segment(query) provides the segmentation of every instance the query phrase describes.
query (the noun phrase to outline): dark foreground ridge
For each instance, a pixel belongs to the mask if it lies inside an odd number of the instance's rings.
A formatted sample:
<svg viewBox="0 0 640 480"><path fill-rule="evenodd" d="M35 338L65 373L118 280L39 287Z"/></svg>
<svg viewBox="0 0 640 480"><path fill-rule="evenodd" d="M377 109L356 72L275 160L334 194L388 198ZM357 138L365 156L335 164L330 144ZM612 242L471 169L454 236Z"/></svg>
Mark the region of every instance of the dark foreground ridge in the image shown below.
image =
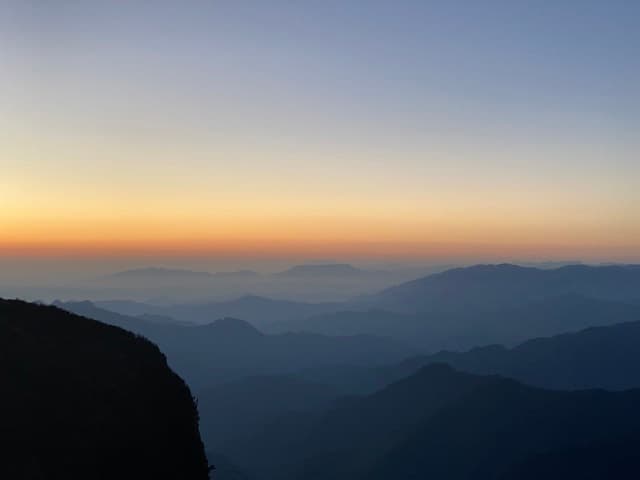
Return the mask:
<svg viewBox="0 0 640 480"><path fill-rule="evenodd" d="M450 480L520 480L524 478L552 480L613 478L617 479L635 479L640 468L637 448L640 443L640 389L615 392L600 390L556 391L531 387L501 376L481 376L457 371L444 364L433 364L370 395L349 397L337 402L329 409L285 415L246 440L221 446L231 462L242 467L256 480L402 480L417 479Z"/></svg>
<svg viewBox="0 0 640 480"><path fill-rule="evenodd" d="M164 355L149 341L119 328L81 317L53 307L0 299L0 395L2 402L0 413L0 443L2 447L0 478L17 480L28 479L208 479L208 467L198 428L198 413L188 387L167 365Z"/></svg>

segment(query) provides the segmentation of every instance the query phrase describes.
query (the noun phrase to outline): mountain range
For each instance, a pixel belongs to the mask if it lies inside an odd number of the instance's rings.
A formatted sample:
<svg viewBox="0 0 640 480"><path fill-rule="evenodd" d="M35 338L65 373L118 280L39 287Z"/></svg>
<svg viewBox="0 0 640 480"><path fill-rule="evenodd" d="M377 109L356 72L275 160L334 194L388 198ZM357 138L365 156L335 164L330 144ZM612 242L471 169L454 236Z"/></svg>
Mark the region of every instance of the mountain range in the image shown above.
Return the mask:
<svg viewBox="0 0 640 480"><path fill-rule="evenodd" d="M417 282L409 282L371 297L350 302L318 303L294 302L249 296L230 301L160 306L128 301L97 302L98 306L128 315L154 315L174 318L184 322L207 323L221 317L232 317L246 320L268 333L306 332L334 336L369 335L388 337L426 351L445 349L460 350L483 344L498 343L511 346L530 338L578 330L591 326L602 326L636 320L639 314L640 269L632 266L616 266L598 267L570 266L549 270L502 265L471 267L432 275ZM395 311L381 308L399 304L403 306ZM429 309L423 306L428 298ZM520 279L511 281L512 275Z"/></svg>
<svg viewBox="0 0 640 480"><path fill-rule="evenodd" d="M587 473L590 462L575 455L563 456L564 470L548 469L554 457L565 452L615 444L620 446L620 450L602 449L610 457L597 462L610 465L619 478L633 478L640 461L634 452L640 437L640 414L636 407L640 397L640 390L612 393L600 390L556 391L534 388L499 376L480 376L458 372L443 364L434 364L369 395L348 398L328 409L312 414L299 414L282 417L247 441L230 445L226 453L234 461L244 466L255 479L321 479L398 478L469 479L516 478L525 465L533 463L551 475L544 478L561 479L567 470ZM625 462L617 465L611 462L621 457Z"/></svg>
<svg viewBox="0 0 640 480"><path fill-rule="evenodd" d="M493 265L480 265L452 269L391 287L361 300L362 304L398 312L416 312L461 311L473 309L483 310L510 307L525 304L545 298L574 294L601 299L640 303L640 265L621 265L603 266L569 265L553 269L542 269L506 264Z"/></svg>
<svg viewBox="0 0 640 480"><path fill-rule="evenodd" d="M313 303L278 300L252 295L247 295L234 300L202 303L188 303L162 306L130 301L101 301L95 302L96 306L125 315L138 315L147 314L167 316L183 321L202 324L209 323L219 318L228 317L240 318L253 324L258 327L277 322L304 318L320 313L334 311L338 308L340 304L332 303Z"/></svg>
<svg viewBox="0 0 640 480"><path fill-rule="evenodd" d="M640 385L640 267L615 265L594 267L573 265L545 270L504 264L475 266L438 273L346 302L321 303L293 302L248 295L232 301L152 305L132 301L87 302L56 302L57 306L83 318L49 307L57 316L46 327L72 331L60 315L75 319L74 328L84 329L82 322L101 326L87 317L131 331L133 338L160 351L141 336L157 344L174 370L185 378L198 397L200 428L207 447L207 456L220 466L215 480L248 479L256 480L417 478L452 479L591 478L632 478L639 464L634 450L640 439L640 415L636 411ZM304 269L282 275L305 283ZM345 266L326 266L328 279L335 268L346 275ZM127 382L127 373L119 370L115 381ZM108 355L117 355L121 346L110 344ZM20 370L15 360L8 372ZM100 352L90 341L87 347Z"/></svg>
<svg viewBox="0 0 640 480"><path fill-rule="evenodd" d="M368 334L388 337L413 344L425 350L451 349L455 350L466 349L480 344L495 343L513 345L530 338L553 335L570 331L575 331L592 326L604 326L640 319L640 304L630 304L619 301L603 300L572 293L562 295L532 300L522 304L486 309L470 308L465 310L410 313L393 312L386 310L347 311L329 312L298 319L267 324L263 327L267 332L303 331L329 335L343 335Z"/></svg>
<svg viewBox="0 0 640 480"><path fill-rule="evenodd" d="M124 328L144 336L160 346L169 359L170 365L194 387L200 388L206 385L212 385L249 375L257 375L290 373L302 368L344 363L362 365L386 363L401 359L418 350L400 342L385 338L366 335L346 336L329 336L305 333L264 334L246 321L225 317L204 325L191 325L151 322L140 318L126 316L98 308L90 302L57 302L57 306L74 313Z"/></svg>
<svg viewBox="0 0 640 480"><path fill-rule="evenodd" d="M461 371L477 374L497 374L515 379L537 387L566 390L577 389L600 388L611 390L622 390L640 387L640 315L639 320L601 327L592 327L576 332L528 340L512 348L496 345L476 347L465 352L442 351L432 355L423 355L412 357L394 365L370 367L347 365L307 369L299 372L300 378L336 389L344 393L370 392L387 384L412 374L420 368L433 363L446 363Z"/></svg>
<svg viewBox="0 0 640 480"><path fill-rule="evenodd" d="M316 417L334 406L349 405L357 398L365 397L414 375L429 365L449 365L459 371L475 375L497 375L512 378L534 387L561 390L595 389L622 390L640 387L640 348L640 320L611 326L590 328L574 333L530 340L510 349L497 345L476 348L463 353L443 352L434 355L413 357L398 363L385 366L362 366L346 365L305 369L287 377L275 376L249 377L199 392L202 420L201 430L209 448L230 456L241 465L248 466L254 460L233 456L245 448L257 448L251 442L253 438L280 437L278 432L292 429L291 438L303 437L308 433L296 429L314 422ZM364 421L362 413L354 414L353 422L360 423ZM394 413L391 420L397 426L398 416ZM292 448L275 442L275 448ZM396 404L397 410L402 411L402 404ZM269 461L269 453L265 453L265 462ZM289 441L289 437L282 437L282 441ZM425 389L434 388L430 383ZM222 419L216 416L222 411ZM264 467L253 466L259 470Z"/></svg>

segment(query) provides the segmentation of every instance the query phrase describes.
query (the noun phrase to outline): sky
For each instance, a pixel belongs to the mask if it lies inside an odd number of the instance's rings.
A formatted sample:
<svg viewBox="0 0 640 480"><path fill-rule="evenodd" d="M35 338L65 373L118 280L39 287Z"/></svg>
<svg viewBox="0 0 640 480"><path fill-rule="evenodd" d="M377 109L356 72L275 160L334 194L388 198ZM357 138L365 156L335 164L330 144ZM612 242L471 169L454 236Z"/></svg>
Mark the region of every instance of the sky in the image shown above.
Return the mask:
<svg viewBox="0 0 640 480"><path fill-rule="evenodd" d="M0 260L70 264L126 262L136 264L225 259L239 264L297 259L380 260L410 263L429 261L520 259L569 259L640 262L640 2L621 1L310 1L23 1L0 3Z"/></svg>

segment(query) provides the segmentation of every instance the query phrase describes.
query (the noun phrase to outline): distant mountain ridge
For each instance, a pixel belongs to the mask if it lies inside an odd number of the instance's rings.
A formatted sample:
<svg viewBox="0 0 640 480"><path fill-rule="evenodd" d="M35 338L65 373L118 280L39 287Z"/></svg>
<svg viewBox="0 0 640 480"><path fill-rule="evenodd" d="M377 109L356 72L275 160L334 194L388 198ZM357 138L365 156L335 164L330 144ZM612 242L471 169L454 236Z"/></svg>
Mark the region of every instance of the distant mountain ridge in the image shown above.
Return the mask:
<svg viewBox="0 0 640 480"><path fill-rule="evenodd" d="M414 373L424 366L432 364L447 364L460 371L481 375L502 375L536 387L563 390L598 388L613 390L640 389L640 315L639 320L600 327L593 327L571 333L527 340L512 348L507 348L501 345L489 345L477 347L461 352L443 351L430 355L422 355L409 358L397 364L378 367L358 367L345 365L327 368L310 369L299 372L300 378L327 385L346 393L369 392Z"/></svg>
<svg viewBox="0 0 640 480"><path fill-rule="evenodd" d="M569 294L577 294L600 299L640 302L640 265L603 266L569 265L553 269L540 269L509 264L479 265L448 270L385 289L379 293L362 299L361 304L402 312L457 311L473 308L484 309L500 308L517 305L547 297Z"/></svg>
<svg viewBox="0 0 640 480"><path fill-rule="evenodd" d="M296 265L284 271L274 274L280 277L342 277L346 278L355 277L359 277L372 274L379 274L385 272L363 270L355 267L349 264L309 264L307 265Z"/></svg>
<svg viewBox="0 0 640 480"><path fill-rule="evenodd" d="M566 265L558 268L544 269L506 264L455 268L390 287L372 295L355 297L352 301L334 302L306 302L275 299L257 295L244 295L232 300L182 303L162 306L122 300L97 302L99 306L127 315L148 314L170 316L182 321L202 323L226 316L242 318L261 327L273 323L297 322L316 315L349 312L387 311L396 314L440 315L447 314L463 315L471 311L483 314L487 312L520 307L547 299L566 296L574 296L636 304L640 306L640 265L597 266L577 265ZM332 271L334 267L350 271L363 272L349 265L296 266L291 270L306 272L308 268ZM307 278L293 274L290 278Z"/></svg>
<svg viewBox="0 0 640 480"><path fill-rule="evenodd" d="M174 304L176 305L159 306L130 301L109 301L95 302L96 306L125 315L137 315L148 314L169 316L184 321L201 324L210 322L218 318L227 317L241 318L250 322L257 326L261 326L272 322L307 317L314 314L336 310L342 304L336 303L320 303L298 302L274 299L253 295L246 295L233 300L213 302Z"/></svg>
<svg viewBox="0 0 640 480"><path fill-rule="evenodd" d="M302 368L339 363L358 364L386 363L398 361L417 350L401 342L369 335L345 336L329 336L306 333L264 334L246 321L227 317L202 325L186 325L175 323L162 323L146 321L142 318L126 316L99 308L90 302L60 302L56 305L66 310L138 333L158 344L167 357L171 366L195 387L218 384L248 375L269 375L291 373Z"/></svg>
<svg viewBox="0 0 640 480"><path fill-rule="evenodd" d="M480 374L498 374L517 379L531 385L549 388L568 389L603 388L614 390L622 390L632 388L640 388L640 314L637 321L601 327L594 327L573 333L568 333L546 338L531 339L511 349L498 346L479 347L463 353L441 352L432 356L413 359L414 365L445 362L460 370Z"/></svg>
<svg viewBox="0 0 640 480"><path fill-rule="evenodd" d="M513 345L530 338L555 335L594 326L601 326L633 321L640 318L640 305L591 298L575 294L567 294L554 297L549 297L516 305L508 305L502 308L406 313L376 309L365 311L344 311L324 313L297 320L277 322L264 326L266 332L303 331L332 335L370 334L390 337L419 346L426 351L435 351L444 349L459 350L489 343Z"/></svg>

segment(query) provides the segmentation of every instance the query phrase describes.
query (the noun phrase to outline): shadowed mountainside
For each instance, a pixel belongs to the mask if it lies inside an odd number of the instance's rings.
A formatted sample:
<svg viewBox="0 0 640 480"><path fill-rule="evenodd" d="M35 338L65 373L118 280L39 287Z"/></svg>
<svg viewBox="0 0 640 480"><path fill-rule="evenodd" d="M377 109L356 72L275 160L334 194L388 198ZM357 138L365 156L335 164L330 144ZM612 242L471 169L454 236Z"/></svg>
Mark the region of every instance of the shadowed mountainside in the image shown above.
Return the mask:
<svg viewBox="0 0 640 480"><path fill-rule="evenodd" d="M248 438L281 416L298 412L310 412L328 407L340 394L337 390L329 386L303 380L293 376L251 376L199 391L198 395L201 417L201 432L208 449L214 450L230 442Z"/></svg>
<svg viewBox="0 0 640 480"><path fill-rule="evenodd" d="M618 390L640 387L640 320L611 326L590 328L579 332L535 339L523 343L512 349L507 349L498 345L476 348L464 353L442 352L432 356L419 357L404 362L404 368L415 368L419 365L445 362L460 370L480 374L501 374L539 387L565 389L600 388Z"/></svg>
<svg viewBox="0 0 640 480"><path fill-rule="evenodd" d="M496 478L519 480L521 473L529 468L543 472L546 479L586 478L594 478L591 466L606 466L604 478L631 479L636 476L640 462L636 449L640 438L640 414L636 406L640 398L640 389L613 393L600 390L561 392L532 388L507 379L498 379L477 388L453 402L425 421L410 435L373 464L366 475L366 479L413 478L417 474L422 478L455 480ZM576 452L596 454L593 459L585 458Z"/></svg>
<svg viewBox="0 0 640 480"><path fill-rule="evenodd" d="M15 479L153 478L158 479L208 479L208 465L198 431L198 414L187 385L167 367L164 356L155 345L140 337L118 328L72 314L57 308L16 301L0 300L0 395L2 402L0 434L3 458L0 464L0 477Z"/></svg>
<svg viewBox="0 0 640 480"><path fill-rule="evenodd" d="M397 364L383 367L339 366L309 369L299 372L299 377L314 382L330 386L344 393L370 392L387 384L412 374L420 368L433 363L446 363L459 370L476 374L499 374L539 387L561 389L605 388L611 390L621 390L640 387L640 320L603 327L594 327L571 333L529 340L512 348L496 345L477 347L465 352L442 351L436 354L412 357Z"/></svg>
<svg viewBox="0 0 640 480"><path fill-rule="evenodd" d="M249 441L229 446L226 454L257 478L314 480L318 479L391 478L476 479L511 478L525 465L534 463L547 472L555 457L568 449L580 449L613 442L624 450L601 449L599 454L610 454L610 458L600 458L601 463L610 463L621 455L629 461L617 470L620 478L632 478L640 464L640 459L632 454L640 437L640 414L636 407L640 397L640 390L615 393L594 390L559 392L524 386L515 381L495 376L479 376L458 372L439 364L427 367L370 395L345 399L332 409L312 414L283 417ZM562 457L564 469L550 472L549 478L560 480L568 469L581 469L580 456ZM538 460L540 455L549 455L548 459Z"/></svg>

